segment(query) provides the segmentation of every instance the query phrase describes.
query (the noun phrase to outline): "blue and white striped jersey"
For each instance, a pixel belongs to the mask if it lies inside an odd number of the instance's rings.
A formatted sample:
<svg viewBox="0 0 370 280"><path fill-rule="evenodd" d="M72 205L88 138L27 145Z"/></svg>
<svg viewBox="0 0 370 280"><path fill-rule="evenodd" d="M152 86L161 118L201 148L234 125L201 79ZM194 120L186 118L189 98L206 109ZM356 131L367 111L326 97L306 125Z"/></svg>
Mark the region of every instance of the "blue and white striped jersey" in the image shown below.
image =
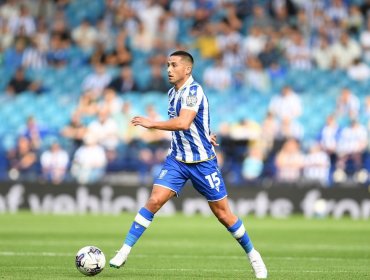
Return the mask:
<svg viewBox="0 0 370 280"><path fill-rule="evenodd" d="M172 140L169 154L175 156L177 160L188 163L204 161L211 159L215 156L215 151L210 141L210 120L208 99L204 93L202 87L201 87L191 76L177 92L174 87L168 91L169 101L168 114L170 118L178 117L181 109L189 109L197 112L196 116L188 130L172 132Z"/></svg>

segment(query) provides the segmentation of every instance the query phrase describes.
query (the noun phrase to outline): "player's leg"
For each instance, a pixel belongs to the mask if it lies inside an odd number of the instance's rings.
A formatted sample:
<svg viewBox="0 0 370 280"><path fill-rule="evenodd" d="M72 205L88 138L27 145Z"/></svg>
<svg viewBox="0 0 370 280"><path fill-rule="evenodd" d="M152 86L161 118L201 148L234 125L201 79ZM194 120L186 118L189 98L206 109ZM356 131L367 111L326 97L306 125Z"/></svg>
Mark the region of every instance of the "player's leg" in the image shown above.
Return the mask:
<svg viewBox="0 0 370 280"><path fill-rule="evenodd" d="M210 208L219 221L224 225L245 251L247 254L253 269L257 278L262 279L267 278L267 270L265 265L258 251L255 250L242 221L238 217L232 213L228 203L227 197L217 201L209 201Z"/></svg>
<svg viewBox="0 0 370 280"><path fill-rule="evenodd" d="M124 242L124 247L126 247L125 253L129 253L131 249L135 244L147 228L148 228L152 221L156 212L170 199L176 194L174 191L160 186L154 185L150 197L146 203L145 206L140 209L136 216L128 233Z"/></svg>
<svg viewBox="0 0 370 280"><path fill-rule="evenodd" d="M249 237L241 220L237 216L233 214L229 206L227 197L217 201L209 201L209 205L212 211L217 218L228 230L239 243L248 254L253 250L253 245Z"/></svg>
<svg viewBox="0 0 370 280"><path fill-rule="evenodd" d="M127 234L123 245L117 253L115 257L110 260L110 266L112 267L119 268L125 263L132 248L152 222L155 213L170 199L176 194L173 190L166 188L160 186L154 185L150 197L143 208L140 209L135 218L128 233Z"/></svg>
<svg viewBox="0 0 370 280"><path fill-rule="evenodd" d="M187 177L183 171L181 164L177 162L174 158L168 157L165 162L163 167L158 177L154 180L154 184L152 192L144 207L140 209L136 216L128 233L121 249L119 250L114 258L110 260L110 266L118 268L125 263L132 248L152 222L155 213L170 199L175 195L179 194L187 179Z"/></svg>
<svg viewBox="0 0 370 280"><path fill-rule="evenodd" d="M259 253L255 250L242 222L237 216L232 213L228 203L226 187L222 177L222 175L218 168L216 159L193 165L189 165L188 168L191 169L191 179L195 188L207 199L211 209L217 218L228 230L244 249L248 256L254 270L257 278L267 278L267 271L265 266Z"/></svg>

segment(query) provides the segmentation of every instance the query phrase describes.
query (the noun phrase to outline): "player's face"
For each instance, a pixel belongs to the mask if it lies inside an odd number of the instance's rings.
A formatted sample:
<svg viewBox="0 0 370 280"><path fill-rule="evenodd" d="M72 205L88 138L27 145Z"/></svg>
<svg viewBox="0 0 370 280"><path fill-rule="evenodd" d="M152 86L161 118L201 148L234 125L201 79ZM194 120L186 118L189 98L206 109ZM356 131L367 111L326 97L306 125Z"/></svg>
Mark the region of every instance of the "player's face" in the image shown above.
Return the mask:
<svg viewBox="0 0 370 280"><path fill-rule="evenodd" d="M188 73L189 75L192 67L187 63L179 56L170 56L168 60L167 66L168 78L170 83L174 85L177 89L181 87L184 84L188 77Z"/></svg>

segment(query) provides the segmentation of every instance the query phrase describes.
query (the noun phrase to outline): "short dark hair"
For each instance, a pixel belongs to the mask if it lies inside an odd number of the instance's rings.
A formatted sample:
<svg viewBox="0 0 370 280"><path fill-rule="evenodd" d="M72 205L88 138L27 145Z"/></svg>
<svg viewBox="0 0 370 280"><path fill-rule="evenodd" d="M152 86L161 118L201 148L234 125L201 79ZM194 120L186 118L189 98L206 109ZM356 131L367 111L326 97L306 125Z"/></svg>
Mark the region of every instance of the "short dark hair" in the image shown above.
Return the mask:
<svg viewBox="0 0 370 280"><path fill-rule="evenodd" d="M186 59L189 63L190 62L193 66L194 62L193 56L189 53L185 51L179 50L180 51L176 51L170 54L170 56L179 56Z"/></svg>

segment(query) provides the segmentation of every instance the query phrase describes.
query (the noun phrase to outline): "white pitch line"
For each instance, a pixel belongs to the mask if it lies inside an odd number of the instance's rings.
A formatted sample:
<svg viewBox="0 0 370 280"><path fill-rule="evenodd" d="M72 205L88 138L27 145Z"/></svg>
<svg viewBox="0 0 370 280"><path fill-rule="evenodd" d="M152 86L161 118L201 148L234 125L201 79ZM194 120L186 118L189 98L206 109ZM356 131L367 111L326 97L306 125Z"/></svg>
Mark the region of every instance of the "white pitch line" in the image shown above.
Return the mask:
<svg viewBox="0 0 370 280"><path fill-rule="evenodd" d="M144 254L133 254L132 257L135 258L162 258L187 259L215 259L226 260L230 259L239 260L237 259L243 260L247 258L243 255L237 256L233 255L229 256L223 255L189 255L167 254L156 255ZM37 256L60 257L70 257L75 255L71 253L44 252L26 252L4 251L0 251L0 256ZM265 256L264 259L292 260L322 261L324 260L329 261L348 261L348 257L318 257L286 256ZM367 262L369 259L359 258L351 258L351 260L362 260Z"/></svg>
<svg viewBox="0 0 370 280"><path fill-rule="evenodd" d="M331 271L333 270L273 270L269 269L268 271L274 273L332 273L330 274L337 273L355 273L359 272L359 271L339 270ZM130 268L128 267L124 269L136 271L193 271L196 269L188 268ZM219 269L200 269L201 272L223 272L226 270L222 268ZM247 269L232 269L228 268L227 271L230 272L249 272L249 270ZM361 272L366 272L367 274L367 271L360 271Z"/></svg>
<svg viewBox="0 0 370 280"><path fill-rule="evenodd" d="M44 256L55 257L74 256L74 254L69 253L65 253L47 252L18 252L4 251L0 251L0 255L3 256Z"/></svg>

